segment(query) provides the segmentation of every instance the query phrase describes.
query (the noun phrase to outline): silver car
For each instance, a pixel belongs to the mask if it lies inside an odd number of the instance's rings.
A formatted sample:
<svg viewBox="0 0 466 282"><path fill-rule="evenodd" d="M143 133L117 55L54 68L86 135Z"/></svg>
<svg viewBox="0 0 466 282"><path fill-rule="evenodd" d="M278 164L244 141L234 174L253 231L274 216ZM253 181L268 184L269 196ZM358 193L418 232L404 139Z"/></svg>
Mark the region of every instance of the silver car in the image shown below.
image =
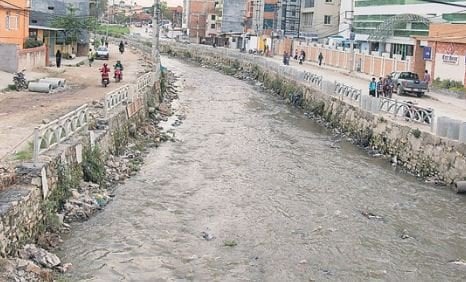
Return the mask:
<svg viewBox="0 0 466 282"><path fill-rule="evenodd" d="M109 52L108 48L104 46L101 46L97 48L96 53L96 59L103 59L108 60L109 58Z"/></svg>

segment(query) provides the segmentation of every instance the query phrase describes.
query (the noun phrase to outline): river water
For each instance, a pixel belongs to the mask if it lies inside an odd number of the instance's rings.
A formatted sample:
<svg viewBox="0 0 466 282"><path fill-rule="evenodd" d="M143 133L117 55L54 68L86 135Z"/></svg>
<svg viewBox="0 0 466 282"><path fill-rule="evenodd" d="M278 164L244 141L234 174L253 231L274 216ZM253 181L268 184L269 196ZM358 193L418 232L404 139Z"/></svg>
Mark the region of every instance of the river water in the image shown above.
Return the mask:
<svg viewBox="0 0 466 282"><path fill-rule="evenodd" d="M103 211L88 221L74 226L72 234L65 241L61 255L63 262L72 262L73 268L66 276L73 281L361 281L466 281L466 267L448 262L466 258L465 224L466 200L446 189L423 184L408 176L398 173L385 161L374 159L350 144L342 143L340 148L329 147L331 135L300 112L284 104L276 97L259 91L252 85L204 68L187 65L175 60L163 58L163 64L179 75L182 88L179 101L188 118L175 131L180 142L164 144L150 153L139 175L117 188L115 200ZM370 219L362 215L360 211L369 211L380 217ZM402 239L401 234L407 234L412 238Z"/></svg>

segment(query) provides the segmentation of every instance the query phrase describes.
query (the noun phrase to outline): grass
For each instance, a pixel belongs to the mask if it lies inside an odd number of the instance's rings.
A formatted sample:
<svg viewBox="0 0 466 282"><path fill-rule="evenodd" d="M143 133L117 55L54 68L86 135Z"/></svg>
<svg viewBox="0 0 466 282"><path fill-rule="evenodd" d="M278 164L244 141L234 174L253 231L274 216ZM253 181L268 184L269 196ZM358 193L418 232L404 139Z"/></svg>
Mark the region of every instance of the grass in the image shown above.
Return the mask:
<svg viewBox="0 0 466 282"><path fill-rule="evenodd" d="M129 28L122 25L108 25L102 24L97 27L96 33L104 35L106 35L108 30L108 35L112 37L123 37L124 35L128 35L130 32Z"/></svg>
<svg viewBox="0 0 466 282"><path fill-rule="evenodd" d="M234 240L226 240L222 243L224 243L224 246L233 247L237 246L237 242Z"/></svg>
<svg viewBox="0 0 466 282"><path fill-rule="evenodd" d="M31 160L33 156L33 144L32 142L28 142L28 145L26 149L19 151L15 154L15 160L25 161L27 160Z"/></svg>

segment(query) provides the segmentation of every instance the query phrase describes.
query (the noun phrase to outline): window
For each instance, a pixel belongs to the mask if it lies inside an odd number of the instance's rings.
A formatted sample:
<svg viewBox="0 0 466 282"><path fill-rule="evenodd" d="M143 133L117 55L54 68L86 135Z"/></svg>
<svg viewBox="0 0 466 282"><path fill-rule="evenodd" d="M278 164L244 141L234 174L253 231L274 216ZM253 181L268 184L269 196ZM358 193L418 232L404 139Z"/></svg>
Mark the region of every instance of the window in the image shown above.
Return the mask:
<svg viewBox="0 0 466 282"><path fill-rule="evenodd" d="M215 24L211 24L211 29L215 29L216 27L216 25Z"/></svg>
<svg viewBox="0 0 466 282"><path fill-rule="evenodd" d="M6 19L5 28L8 30L17 30L18 28L18 14L14 16L11 15L10 12L7 12L6 15Z"/></svg>
<svg viewBox="0 0 466 282"><path fill-rule="evenodd" d="M304 4L304 8L311 8L315 6L314 1L315 0L305 0Z"/></svg>
<svg viewBox="0 0 466 282"><path fill-rule="evenodd" d="M275 4L264 4L264 12L275 12Z"/></svg>
<svg viewBox="0 0 466 282"><path fill-rule="evenodd" d="M307 27L308 27L312 26L313 18L313 13L303 13L303 24Z"/></svg>
<svg viewBox="0 0 466 282"><path fill-rule="evenodd" d="M325 3L333 3L333 0L325 0Z"/></svg>
<svg viewBox="0 0 466 282"><path fill-rule="evenodd" d="M211 15L211 20L215 20L216 19L216 15Z"/></svg>
<svg viewBox="0 0 466 282"><path fill-rule="evenodd" d="M263 29L273 29L273 25L274 23L272 19L264 19L263 24Z"/></svg>
<svg viewBox="0 0 466 282"><path fill-rule="evenodd" d="M52 6L48 6L48 10L52 10L53 12L54 8L53 6Z"/></svg>
<svg viewBox="0 0 466 282"><path fill-rule="evenodd" d="M326 25L330 25L331 23L331 16L329 15L325 15L324 18L324 24Z"/></svg>

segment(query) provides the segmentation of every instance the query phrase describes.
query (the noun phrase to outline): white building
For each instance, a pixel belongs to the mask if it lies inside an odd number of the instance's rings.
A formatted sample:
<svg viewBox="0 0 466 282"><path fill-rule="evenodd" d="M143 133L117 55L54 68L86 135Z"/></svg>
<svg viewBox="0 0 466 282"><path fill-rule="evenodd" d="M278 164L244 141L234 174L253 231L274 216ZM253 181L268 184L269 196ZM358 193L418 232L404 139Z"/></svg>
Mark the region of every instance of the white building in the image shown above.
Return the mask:
<svg viewBox="0 0 466 282"><path fill-rule="evenodd" d="M340 2L350 2L349 0L345 1L337 0L301 0L301 7L300 30L304 35L312 35L320 39L339 34L340 10Z"/></svg>
<svg viewBox="0 0 466 282"><path fill-rule="evenodd" d="M400 0L357 0L351 1L343 1L340 12L340 32L347 37L349 36L348 30L352 29L355 34L355 40L361 42L361 50L369 52L389 53L391 57L395 54L404 57L413 55L414 41L410 36L419 35L428 35L428 22L466 22L466 1L450 0L441 0L446 3L428 3L427 1L405 0L405 4L399 4ZM377 31L377 27L383 23L388 21L395 16L400 16L397 22L390 25L386 25L384 29ZM414 14L420 16L419 18L413 17L400 17L407 14Z"/></svg>

